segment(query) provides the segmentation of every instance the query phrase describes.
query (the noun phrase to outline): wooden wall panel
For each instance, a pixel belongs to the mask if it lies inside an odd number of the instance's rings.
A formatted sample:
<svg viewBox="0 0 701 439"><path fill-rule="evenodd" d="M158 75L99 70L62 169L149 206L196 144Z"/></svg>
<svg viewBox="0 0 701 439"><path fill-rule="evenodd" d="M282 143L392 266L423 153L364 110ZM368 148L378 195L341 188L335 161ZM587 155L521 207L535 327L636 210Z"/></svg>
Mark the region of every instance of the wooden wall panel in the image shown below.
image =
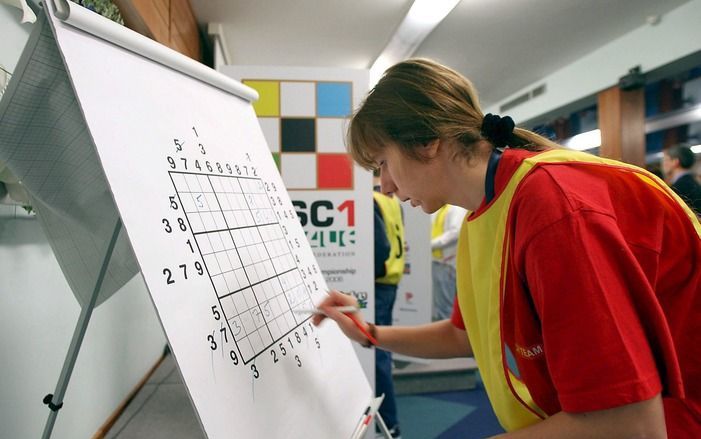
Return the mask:
<svg viewBox="0 0 701 439"><path fill-rule="evenodd" d="M184 53L192 54L191 57L195 54L200 58L200 46L199 33L196 21L189 0L170 0L171 10L171 43Z"/></svg>
<svg viewBox="0 0 701 439"><path fill-rule="evenodd" d="M644 90L621 91L617 86L600 92L598 96L598 115L602 141L600 151L600 156L618 160L644 167L645 163L644 100Z"/></svg>
<svg viewBox="0 0 701 439"><path fill-rule="evenodd" d="M198 28L189 0L114 0L124 18L126 26L198 61L202 60L201 47Z"/></svg>

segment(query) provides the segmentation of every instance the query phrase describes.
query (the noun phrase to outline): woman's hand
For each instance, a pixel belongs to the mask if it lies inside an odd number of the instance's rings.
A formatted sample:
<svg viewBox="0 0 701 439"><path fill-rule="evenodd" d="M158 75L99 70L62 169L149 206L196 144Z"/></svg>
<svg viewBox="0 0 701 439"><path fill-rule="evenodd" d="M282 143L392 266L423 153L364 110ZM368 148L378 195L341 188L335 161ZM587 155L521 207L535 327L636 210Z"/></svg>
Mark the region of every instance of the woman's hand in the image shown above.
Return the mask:
<svg viewBox="0 0 701 439"><path fill-rule="evenodd" d="M324 300L318 305L318 309L324 313L313 316L312 323L317 326L327 317L335 321L346 336L352 340L362 344L366 344L368 339L356 325L351 318L347 315L338 311L335 307L346 306L353 306L358 307L358 303L356 299L350 295L345 294L338 291L332 290ZM356 312L352 315L357 320L361 327L368 329L368 326L360 312Z"/></svg>

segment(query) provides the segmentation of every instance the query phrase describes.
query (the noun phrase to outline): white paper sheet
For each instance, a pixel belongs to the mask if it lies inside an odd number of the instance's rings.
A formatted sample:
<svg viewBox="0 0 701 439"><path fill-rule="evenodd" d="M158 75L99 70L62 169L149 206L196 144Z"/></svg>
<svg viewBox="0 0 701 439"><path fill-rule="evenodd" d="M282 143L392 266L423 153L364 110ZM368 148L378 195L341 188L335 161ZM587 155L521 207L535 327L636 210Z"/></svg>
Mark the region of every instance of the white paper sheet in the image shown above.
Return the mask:
<svg viewBox="0 0 701 439"><path fill-rule="evenodd" d="M74 294L81 305L85 305L92 295L118 215L63 63L50 29L43 15L35 26L10 83L0 103L0 158L22 182L32 197L34 206L56 257ZM121 234L115 249L96 305L100 304L139 272L126 236Z"/></svg>
<svg viewBox="0 0 701 439"><path fill-rule="evenodd" d="M37 37L16 87L11 105L0 107L0 141L12 140L0 156L15 170L39 201L40 216L48 212L70 226L93 236L103 236L115 226L117 208L150 294L203 427L208 437L325 438L348 438L371 397L371 390L350 343L332 322L316 329L293 309L311 307L324 297L326 286L248 101L73 27L53 17L51 23L61 55L47 32ZM96 255L83 253L81 237L67 234L64 242L75 242L74 254L64 249L63 260L82 261L84 270ZM114 24L94 15L95 26ZM59 227L44 220L48 229Z"/></svg>

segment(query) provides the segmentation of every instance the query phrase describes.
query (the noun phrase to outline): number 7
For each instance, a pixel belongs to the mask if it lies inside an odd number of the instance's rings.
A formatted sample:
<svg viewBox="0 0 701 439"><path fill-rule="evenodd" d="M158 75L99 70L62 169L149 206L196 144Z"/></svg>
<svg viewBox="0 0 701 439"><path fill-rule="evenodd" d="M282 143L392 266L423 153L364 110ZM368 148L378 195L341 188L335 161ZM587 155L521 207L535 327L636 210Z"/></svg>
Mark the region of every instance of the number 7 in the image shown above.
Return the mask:
<svg viewBox="0 0 701 439"><path fill-rule="evenodd" d="M182 268L183 272L184 278L187 279L186 264L180 264L179 267Z"/></svg>

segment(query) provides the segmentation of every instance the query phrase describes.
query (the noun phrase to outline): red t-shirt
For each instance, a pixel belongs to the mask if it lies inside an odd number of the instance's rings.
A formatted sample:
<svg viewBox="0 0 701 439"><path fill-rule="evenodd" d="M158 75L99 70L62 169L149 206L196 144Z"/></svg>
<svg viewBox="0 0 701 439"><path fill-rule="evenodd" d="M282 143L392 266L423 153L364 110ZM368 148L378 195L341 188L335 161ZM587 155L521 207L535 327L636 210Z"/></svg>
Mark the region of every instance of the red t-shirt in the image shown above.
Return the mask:
<svg viewBox="0 0 701 439"><path fill-rule="evenodd" d="M675 203L631 173L599 165L551 163L540 165L524 178L514 195L508 227L512 237L502 307L502 338L514 356L518 374L528 387L537 405L550 415L560 411L575 412L594 411L646 400L661 392L664 398L666 422L670 438L701 438L701 243L690 221ZM535 153L508 149L502 155L495 177L495 191L497 197L523 159ZM456 300L452 320L457 327L465 329ZM481 206L471 217L479 216L488 206Z"/></svg>

